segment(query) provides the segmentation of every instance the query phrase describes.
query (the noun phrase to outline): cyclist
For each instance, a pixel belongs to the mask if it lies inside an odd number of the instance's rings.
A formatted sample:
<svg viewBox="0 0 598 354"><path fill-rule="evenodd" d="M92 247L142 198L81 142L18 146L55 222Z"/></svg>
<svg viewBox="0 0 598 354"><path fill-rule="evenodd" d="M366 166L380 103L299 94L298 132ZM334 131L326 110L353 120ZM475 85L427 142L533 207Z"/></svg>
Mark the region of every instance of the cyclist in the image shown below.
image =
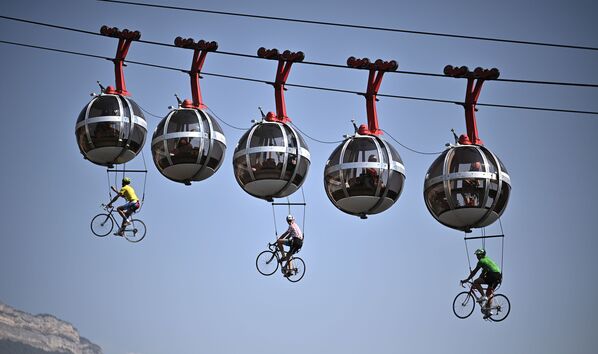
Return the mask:
<svg viewBox="0 0 598 354"><path fill-rule="evenodd" d="M115 201L120 197L123 197L128 202L118 207L117 210L123 219L122 225L116 234L114 235L123 236L125 227L130 224L129 217L135 210L139 209L140 205L139 200L133 188L130 184L132 180L128 177L124 177L122 180L122 187L120 190L107 206L110 208Z"/></svg>
<svg viewBox="0 0 598 354"><path fill-rule="evenodd" d="M486 251L483 249L477 249L474 253L478 260L476 267L472 270L467 278L461 281L462 284L468 281L482 268L482 273L473 283L473 288L477 290L482 296L477 300L481 305L485 300L486 304L482 309L484 313L484 320L490 316L490 310L492 302L492 297L494 290L502 280L501 270L495 262L486 256ZM488 285L485 296L483 292L482 284L486 284Z"/></svg>
<svg viewBox="0 0 598 354"><path fill-rule="evenodd" d="M302 248L303 242L303 235L293 216L289 214L286 218L287 223L289 224L289 228L277 239L277 243L282 255L281 262L287 261L286 266L287 271L284 272L287 278L290 274L289 269L291 269L290 258ZM283 245L289 246L289 251L285 253Z"/></svg>

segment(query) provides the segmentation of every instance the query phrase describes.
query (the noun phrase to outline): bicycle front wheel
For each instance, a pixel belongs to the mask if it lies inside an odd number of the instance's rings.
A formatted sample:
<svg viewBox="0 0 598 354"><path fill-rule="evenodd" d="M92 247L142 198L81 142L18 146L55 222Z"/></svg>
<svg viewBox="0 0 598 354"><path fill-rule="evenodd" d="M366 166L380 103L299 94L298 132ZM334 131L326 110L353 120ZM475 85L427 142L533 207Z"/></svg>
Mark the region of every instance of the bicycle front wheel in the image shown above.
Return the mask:
<svg viewBox="0 0 598 354"><path fill-rule="evenodd" d="M140 241L145 237L146 233L146 228L145 223L138 219L133 219L130 226L129 224L124 231L124 237L130 242L136 243Z"/></svg>
<svg viewBox="0 0 598 354"><path fill-rule="evenodd" d="M288 280L292 282L297 282L302 279L305 273L305 265L304 261L300 258L296 257L292 257L290 263L290 270L286 270L291 273L287 276Z"/></svg>
<svg viewBox="0 0 598 354"><path fill-rule="evenodd" d="M263 251L257 256L256 261L256 265L258 272L265 276L269 276L275 273L278 268L279 264L278 258L274 252L270 251Z"/></svg>
<svg viewBox="0 0 598 354"><path fill-rule="evenodd" d="M91 224L91 230L94 235L99 237L103 237L108 235L112 230L114 226L114 223L112 219L109 214L102 213L97 215L92 219Z"/></svg>
<svg viewBox="0 0 598 354"><path fill-rule="evenodd" d="M489 319L495 322L499 322L505 319L509 315L510 311L510 301L505 295L501 294L497 294L491 297L490 315Z"/></svg>
<svg viewBox="0 0 598 354"><path fill-rule="evenodd" d="M456 316L461 319L464 319L468 317L473 313L475 306L475 300L472 295L468 292L460 292L455 298L453 302L453 311Z"/></svg>

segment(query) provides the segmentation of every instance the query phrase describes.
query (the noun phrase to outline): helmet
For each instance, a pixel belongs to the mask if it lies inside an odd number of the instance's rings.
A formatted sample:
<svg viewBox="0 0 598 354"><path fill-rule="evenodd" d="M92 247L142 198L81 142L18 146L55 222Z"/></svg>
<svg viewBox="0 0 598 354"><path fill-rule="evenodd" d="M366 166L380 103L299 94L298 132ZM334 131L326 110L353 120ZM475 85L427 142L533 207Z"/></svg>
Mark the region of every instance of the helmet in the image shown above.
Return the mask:
<svg viewBox="0 0 598 354"><path fill-rule="evenodd" d="M486 255L486 251L483 249L478 249L473 253L477 256L484 256Z"/></svg>
<svg viewBox="0 0 598 354"><path fill-rule="evenodd" d="M124 177L122 180L122 183L127 184L129 184L131 181L132 180L128 177Z"/></svg>
<svg viewBox="0 0 598 354"><path fill-rule="evenodd" d="M291 215L289 214L286 218L287 222L290 222L294 220L295 218Z"/></svg>

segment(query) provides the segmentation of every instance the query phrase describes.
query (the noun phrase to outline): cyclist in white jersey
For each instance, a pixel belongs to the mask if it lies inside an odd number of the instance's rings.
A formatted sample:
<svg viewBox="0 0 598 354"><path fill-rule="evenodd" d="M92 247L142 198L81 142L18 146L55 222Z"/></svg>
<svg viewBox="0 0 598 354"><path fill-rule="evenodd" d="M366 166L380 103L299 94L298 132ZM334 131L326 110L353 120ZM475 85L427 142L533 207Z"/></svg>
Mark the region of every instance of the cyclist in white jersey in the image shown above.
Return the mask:
<svg viewBox="0 0 598 354"><path fill-rule="evenodd" d="M280 249L282 256L281 262L290 260L293 255L302 247L303 243L303 234L292 215L288 215L286 218L287 223L289 224L289 228L277 239L278 248ZM284 248L285 245L289 247L289 251L285 253ZM285 277L290 273L285 272ZM289 266L288 261L286 266Z"/></svg>

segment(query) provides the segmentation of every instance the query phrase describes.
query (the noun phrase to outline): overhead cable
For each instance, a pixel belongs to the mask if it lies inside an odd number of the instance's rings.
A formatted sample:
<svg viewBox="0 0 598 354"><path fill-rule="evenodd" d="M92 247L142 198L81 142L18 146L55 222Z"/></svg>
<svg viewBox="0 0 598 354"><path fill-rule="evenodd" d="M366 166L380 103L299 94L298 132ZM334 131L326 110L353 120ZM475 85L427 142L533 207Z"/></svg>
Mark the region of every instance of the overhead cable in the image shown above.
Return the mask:
<svg viewBox="0 0 598 354"><path fill-rule="evenodd" d="M508 82L524 84L550 85L561 86L585 87L592 88L598 88L598 84L586 83L565 82L538 80L514 79L500 78L492 81L503 82ZM98 32L94 32L86 30L58 25L18 18L0 15L0 18L8 20L41 26L97 36L103 36ZM441 74L413 71L398 70L388 73L404 74L409 75L435 77L448 78L446 75ZM355 69L350 68L345 65L319 62L302 61L298 64L302 64L335 68L348 69ZM255 55L217 50L213 53L224 55L248 58L261 59ZM140 39L136 41L141 43L166 47L179 48L173 44ZM356 68L359 70L366 70L364 69Z"/></svg>
<svg viewBox="0 0 598 354"><path fill-rule="evenodd" d="M515 44L539 46L598 51L598 47L583 46L542 42L486 37L462 35L437 32L420 31L394 28L371 26L344 23L321 21L294 18L271 16L232 12L221 11L175 6L134 2L117 0L97 0L102 2L163 9L196 12L229 16L242 17L259 19L299 23L348 28L381 31L387 32L404 33L418 35L484 41L497 42Z"/></svg>
<svg viewBox="0 0 598 354"><path fill-rule="evenodd" d="M527 110L548 111L553 112L570 113L594 115L598 115L597 111L586 111L538 107L482 103L477 103L477 106L483 106L499 108L507 108ZM0 40L0 43L32 48L81 56L103 59L112 61L112 58L90 54L71 51L53 48L2 40ZM412 100L463 105L463 102L447 100L409 96L385 94L378 94L377 97L384 97L409 100ZM287 83L285 86L333 92L354 94L361 95L365 94L362 92L342 89L308 85ZM270 81L244 77L205 72L202 71L202 75L246 81L269 84L274 84ZM173 67L137 61L125 60L126 63L181 72L187 72L187 70Z"/></svg>

